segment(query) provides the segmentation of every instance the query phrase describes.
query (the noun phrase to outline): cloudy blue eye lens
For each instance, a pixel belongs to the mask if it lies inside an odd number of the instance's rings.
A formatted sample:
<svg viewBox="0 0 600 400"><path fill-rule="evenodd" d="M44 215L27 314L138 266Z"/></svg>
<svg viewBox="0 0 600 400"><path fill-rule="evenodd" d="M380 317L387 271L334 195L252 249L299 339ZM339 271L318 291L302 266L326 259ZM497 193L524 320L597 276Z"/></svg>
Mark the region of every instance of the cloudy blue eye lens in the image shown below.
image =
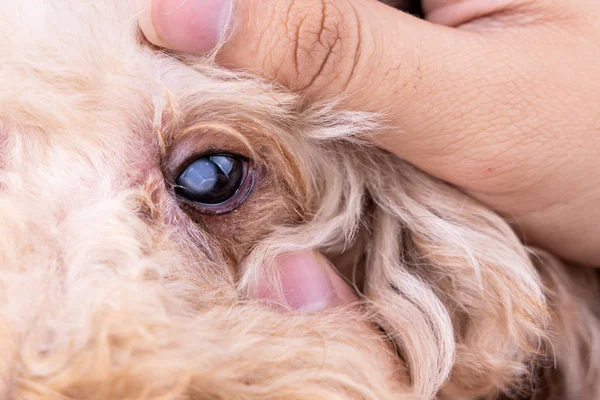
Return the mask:
<svg viewBox="0 0 600 400"><path fill-rule="evenodd" d="M180 196L200 205L218 205L226 202L234 197L243 183L244 177L244 161L238 157L230 155L222 155L220 154L201 157L192 162L181 174L177 180L176 193Z"/></svg>

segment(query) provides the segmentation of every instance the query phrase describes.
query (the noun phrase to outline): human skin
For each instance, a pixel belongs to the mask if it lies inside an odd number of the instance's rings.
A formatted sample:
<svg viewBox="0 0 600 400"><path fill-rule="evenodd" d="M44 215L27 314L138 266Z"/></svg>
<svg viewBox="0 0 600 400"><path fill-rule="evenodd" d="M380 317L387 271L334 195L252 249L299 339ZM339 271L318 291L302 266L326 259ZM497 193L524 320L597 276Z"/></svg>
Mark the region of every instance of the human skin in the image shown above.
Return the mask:
<svg viewBox="0 0 600 400"><path fill-rule="evenodd" d="M218 50L217 61L225 67L251 71L278 82L315 100L342 99L342 107L382 114L385 128L370 139L421 169L464 190L508 219L528 243L543 247L564 258L589 265L600 265L600 182L596 171L600 169L600 18L600 2L593 0L423 0L424 21L374 0L240 0L231 5L229 0L145 0L145 11L140 17L140 26L151 42L175 50L201 54L211 51L227 32L227 42Z"/></svg>

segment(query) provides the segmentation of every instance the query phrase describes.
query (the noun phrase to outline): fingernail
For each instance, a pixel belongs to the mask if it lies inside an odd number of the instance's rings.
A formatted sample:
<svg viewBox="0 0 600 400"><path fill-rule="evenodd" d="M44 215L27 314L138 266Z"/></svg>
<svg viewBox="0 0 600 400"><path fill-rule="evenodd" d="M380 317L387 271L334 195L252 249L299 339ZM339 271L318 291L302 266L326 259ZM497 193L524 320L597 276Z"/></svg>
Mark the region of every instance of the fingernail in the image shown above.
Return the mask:
<svg viewBox="0 0 600 400"><path fill-rule="evenodd" d="M153 24L157 35L166 46L176 50L200 54L208 52L215 47L224 33L230 17L232 0L157 0L153 8L152 13Z"/></svg>

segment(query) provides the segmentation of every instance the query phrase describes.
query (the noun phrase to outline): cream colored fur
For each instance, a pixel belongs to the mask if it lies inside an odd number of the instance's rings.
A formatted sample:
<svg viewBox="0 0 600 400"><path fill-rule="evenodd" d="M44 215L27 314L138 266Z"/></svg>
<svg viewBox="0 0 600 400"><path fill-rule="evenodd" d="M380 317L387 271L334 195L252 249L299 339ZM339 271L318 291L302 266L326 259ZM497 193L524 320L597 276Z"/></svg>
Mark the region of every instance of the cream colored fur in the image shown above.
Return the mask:
<svg viewBox="0 0 600 400"><path fill-rule="evenodd" d="M0 2L0 318L0 392L3 399L103 400L262 399L590 399L600 399L600 320L596 272L567 266L545 253L525 247L503 219L465 195L363 141L377 127L370 115L340 112L334 104L312 105L272 85L215 67L211 61L167 54L144 43L136 28L137 7L125 0L7 0ZM215 132L213 147L242 143L260 166L260 181L246 202L232 214L193 218L180 207L165 176L170 149L189 132L205 129ZM243 296L261 274L272 277L271 261L277 253L310 248L322 250L361 292L361 309L341 308L318 314L301 314L272 309Z"/></svg>

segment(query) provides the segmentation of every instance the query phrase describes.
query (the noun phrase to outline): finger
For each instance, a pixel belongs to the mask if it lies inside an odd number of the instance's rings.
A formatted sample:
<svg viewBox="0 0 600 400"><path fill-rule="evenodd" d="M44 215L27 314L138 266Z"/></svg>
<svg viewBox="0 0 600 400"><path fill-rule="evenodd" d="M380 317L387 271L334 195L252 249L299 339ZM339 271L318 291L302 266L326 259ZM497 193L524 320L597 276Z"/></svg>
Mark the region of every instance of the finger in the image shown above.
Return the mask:
<svg viewBox="0 0 600 400"><path fill-rule="evenodd" d="M344 305L357 300L356 295L337 273L327 259L318 253L310 252L305 252L280 256L276 261L276 267L278 271L283 299L278 298L279 294L266 282L259 282L257 291L249 291L254 294L260 299L271 300L276 304L281 304L281 300L291 308L296 310L311 311L320 311L336 305Z"/></svg>
<svg viewBox="0 0 600 400"><path fill-rule="evenodd" d="M379 2L367 0L238 0L232 8L229 0L152 0L139 22L151 41L174 49L198 53L208 51L223 37L230 38L218 55L218 61L228 67L252 71L279 82L314 99L344 99L346 108L384 113L392 125L407 133L401 145L384 143L395 153L420 166L429 141L422 142L419 135L425 128L437 147L447 147L455 142L454 132L464 134L465 127L472 128L474 109L478 120L493 104L478 106L482 83L492 87L498 71L497 59L504 65L507 52L513 52L511 45L502 42L490 51L490 43L485 43L479 35L447 28L421 20ZM477 81L473 78L484 75L486 79Z"/></svg>
<svg viewBox="0 0 600 400"><path fill-rule="evenodd" d="M148 40L158 46L191 53L200 54L208 52L214 48L222 37L226 29L232 9L232 0L138 0L140 10L139 25Z"/></svg>
<svg viewBox="0 0 600 400"><path fill-rule="evenodd" d="M425 17L428 21L447 26L458 26L470 21L489 15L492 15L500 11L504 12L509 9L523 3L522 1L518 2L514 0L422 0L422 6Z"/></svg>
<svg viewBox="0 0 600 400"><path fill-rule="evenodd" d="M479 135L472 135L477 123L486 117L497 118L499 104L506 103L506 94L500 90L516 69L503 69L509 59L515 58L514 39L500 40L473 32L448 28L419 19L379 2L367 0L246 0L237 2L232 19L232 32L229 41L219 54L218 60L225 66L254 71L315 99L342 99L344 108L382 113L393 129L388 137L381 137L383 145L402 157L433 174L448 179L456 175L447 166L457 164L454 159L439 163L438 155L457 143L478 140Z"/></svg>
<svg viewBox="0 0 600 400"><path fill-rule="evenodd" d="M142 12L139 19L142 30L148 39L156 45L197 54L206 53L214 48L225 31L232 9L232 0L138 0ZM385 0L381 2L394 6L400 10L412 13L424 12L427 19L436 23L449 26L457 26L463 23L505 8L515 1L507 0L425 0L421 2L413 0Z"/></svg>

